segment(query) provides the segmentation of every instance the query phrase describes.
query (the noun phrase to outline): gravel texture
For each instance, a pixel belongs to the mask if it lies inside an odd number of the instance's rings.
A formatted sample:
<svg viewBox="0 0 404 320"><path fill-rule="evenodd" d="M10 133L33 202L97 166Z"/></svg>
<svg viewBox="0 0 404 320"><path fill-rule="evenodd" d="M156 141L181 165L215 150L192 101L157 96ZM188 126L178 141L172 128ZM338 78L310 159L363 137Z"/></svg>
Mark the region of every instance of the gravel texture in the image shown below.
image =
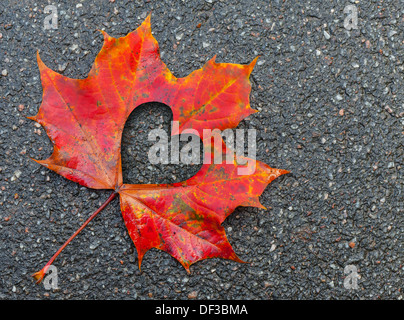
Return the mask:
<svg viewBox="0 0 404 320"><path fill-rule="evenodd" d="M59 14L57 30L44 30L44 7L53 1L2 0L0 8L0 299L314 299L403 299L403 275L404 55L404 1L285 1L279 0L119 1L55 1ZM218 259L210 259L195 263L189 275L177 261L166 253L153 249L145 255L140 273L137 263L137 256L122 219L118 200L114 200L64 251L54 263L58 269L59 289L46 291L43 285L35 285L30 275L41 268L59 247L109 195L110 191L86 189L36 164L30 158L45 159L52 153L52 146L44 130L25 118L36 114L42 100L42 89L35 57L37 49L48 66L68 77L85 78L102 44L101 28L114 37L123 36L137 27L151 10L153 32L159 43L163 60L177 77L182 77L199 68L216 53L218 62L248 63L259 54L259 60L252 74L251 106L260 111L242 122L238 128L257 128L258 159L274 167L291 170L291 174L281 177L268 186L261 197L262 204L271 209L238 208L224 223L229 240L240 257L250 263L244 264ZM126 125L123 142L124 182L139 183L177 182L190 177L197 172L198 166L175 165L153 166L147 160L147 133L154 128L169 128L172 115L168 106L149 103L134 111ZM359 28L349 31L344 28L344 6L355 4L359 12ZM356 266L361 277L358 281L359 289L350 291L344 287L344 268L347 264Z"/></svg>

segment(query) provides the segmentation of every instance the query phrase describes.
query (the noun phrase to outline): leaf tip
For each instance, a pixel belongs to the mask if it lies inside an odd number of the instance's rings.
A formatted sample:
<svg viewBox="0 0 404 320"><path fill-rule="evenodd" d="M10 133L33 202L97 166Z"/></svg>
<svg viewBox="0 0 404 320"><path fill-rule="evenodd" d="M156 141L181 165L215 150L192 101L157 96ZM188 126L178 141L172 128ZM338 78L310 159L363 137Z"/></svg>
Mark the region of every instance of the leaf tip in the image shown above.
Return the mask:
<svg viewBox="0 0 404 320"><path fill-rule="evenodd" d="M252 197L250 200L245 203L241 204L244 206L248 206L255 207L261 209L267 210L267 208L261 204L258 197Z"/></svg>
<svg viewBox="0 0 404 320"><path fill-rule="evenodd" d="M26 117L27 119L37 122L37 120L36 116L30 116Z"/></svg>
<svg viewBox="0 0 404 320"><path fill-rule="evenodd" d="M143 22L142 21L141 27L145 28L151 31L151 10L149 13Z"/></svg>
<svg viewBox="0 0 404 320"><path fill-rule="evenodd" d="M39 53L39 50L37 50L37 52L36 56L38 65L40 72L46 68L46 66L42 60Z"/></svg>
<svg viewBox="0 0 404 320"><path fill-rule="evenodd" d="M250 115L256 113L260 112L258 111L260 110L252 109L250 106L250 111L249 109Z"/></svg>
<svg viewBox="0 0 404 320"><path fill-rule="evenodd" d="M146 18L146 20L147 18L150 23L151 20L152 10L150 10Z"/></svg>
<svg viewBox="0 0 404 320"><path fill-rule="evenodd" d="M291 171L280 169L279 170L279 175L282 175L290 173Z"/></svg>
<svg viewBox="0 0 404 320"><path fill-rule="evenodd" d="M29 157L31 160L47 168L49 168L49 161L45 160L39 160Z"/></svg>
<svg viewBox="0 0 404 320"><path fill-rule="evenodd" d="M256 58L255 57L251 63L247 65L248 72L250 75L252 71L257 62L257 61L260 56L259 54Z"/></svg>
<svg viewBox="0 0 404 320"><path fill-rule="evenodd" d="M260 203L260 206L258 206L259 209L268 210L267 208Z"/></svg>
<svg viewBox="0 0 404 320"><path fill-rule="evenodd" d="M209 59L205 65L206 66L211 65L215 65L216 63L216 59L217 55L215 55L210 59Z"/></svg>
<svg viewBox="0 0 404 320"><path fill-rule="evenodd" d="M29 157L29 159L35 162L39 163L39 160L37 160L31 157Z"/></svg>
<svg viewBox="0 0 404 320"><path fill-rule="evenodd" d="M106 31L99 29L96 30L101 33L103 35L104 39L104 43L110 38L111 38Z"/></svg>
<svg viewBox="0 0 404 320"><path fill-rule="evenodd" d="M138 251L140 250L137 250L138 256L138 263L139 271L142 272L141 266L144 254L145 253Z"/></svg>
<svg viewBox="0 0 404 320"><path fill-rule="evenodd" d="M241 259L234 253L235 254L231 257L229 258L232 260L239 263L251 263L247 261L245 261Z"/></svg>

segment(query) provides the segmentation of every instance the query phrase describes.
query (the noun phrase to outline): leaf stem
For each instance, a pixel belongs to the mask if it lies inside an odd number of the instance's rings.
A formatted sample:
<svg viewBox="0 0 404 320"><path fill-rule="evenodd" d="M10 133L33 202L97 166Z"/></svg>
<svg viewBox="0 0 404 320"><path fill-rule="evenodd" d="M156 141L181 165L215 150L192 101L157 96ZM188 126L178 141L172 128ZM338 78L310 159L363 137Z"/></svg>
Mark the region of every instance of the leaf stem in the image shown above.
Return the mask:
<svg viewBox="0 0 404 320"><path fill-rule="evenodd" d="M117 195L116 191L109 196L109 197L85 222L60 248L59 249L42 269L31 276L36 279L36 283L39 284L43 279L49 267L53 262L56 258L71 241L78 235L95 216L100 212L117 196Z"/></svg>

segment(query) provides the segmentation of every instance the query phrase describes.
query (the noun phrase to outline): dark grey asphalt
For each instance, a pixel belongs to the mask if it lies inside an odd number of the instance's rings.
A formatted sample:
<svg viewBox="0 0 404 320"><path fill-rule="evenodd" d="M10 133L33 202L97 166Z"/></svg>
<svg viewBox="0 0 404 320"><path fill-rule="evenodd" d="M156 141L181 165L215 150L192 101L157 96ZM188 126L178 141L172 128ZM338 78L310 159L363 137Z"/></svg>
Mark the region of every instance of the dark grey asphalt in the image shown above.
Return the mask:
<svg viewBox="0 0 404 320"><path fill-rule="evenodd" d="M404 60L404 1L259 1L225 0L173 1L56 1L59 15L58 30L43 30L44 8L48 1L5 0L0 5L0 299L135 299L189 299L403 299L403 268ZM85 78L102 44L101 28L116 37L125 35L136 28L152 10L152 29L160 45L163 60L177 77L186 76L216 54L218 62L249 63L256 55L262 55L252 74L251 106L261 111L240 124L239 128L256 128L258 132L258 159L272 166L293 171L270 184L261 197L262 204L272 209L239 208L224 223L229 240L241 258L252 263L243 264L217 259L205 260L192 266L190 275L168 254L155 250L148 251L139 272L136 254L121 217L118 200L114 200L65 250L54 264L59 270L59 290L48 291L41 285L35 285L29 274L40 269L58 248L109 195L110 191L95 191L80 186L38 165L28 158L45 159L52 153L52 146L44 131L25 117L36 114L41 102L42 90L35 56L38 49L46 65L69 77ZM190 177L199 169L194 166L151 166L147 159L149 129L169 126L171 111L165 106L149 104L134 111L125 131L123 147L125 181L147 183L180 181ZM344 27L344 6L355 3L359 11L359 30L347 31ZM358 291L344 288L344 268L347 264L356 266L360 275Z"/></svg>

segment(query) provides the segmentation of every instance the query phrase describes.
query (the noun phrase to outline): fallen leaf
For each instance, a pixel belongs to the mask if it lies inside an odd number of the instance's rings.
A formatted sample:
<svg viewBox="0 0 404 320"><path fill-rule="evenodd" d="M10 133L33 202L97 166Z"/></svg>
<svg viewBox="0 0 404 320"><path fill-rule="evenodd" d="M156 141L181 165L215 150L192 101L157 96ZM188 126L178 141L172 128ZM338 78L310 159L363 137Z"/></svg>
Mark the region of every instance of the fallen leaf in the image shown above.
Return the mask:
<svg viewBox="0 0 404 320"><path fill-rule="evenodd" d="M195 129L202 137L203 129L224 129L236 127L242 119L255 112L249 105L251 87L249 76L258 58L247 65L215 62L215 58L211 59L200 69L183 78L176 78L160 58L158 45L151 33L150 14L139 28L122 38L113 38L103 31L104 43L86 79L70 79L48 68L37 55L43 89L43 100L37 115L30 118L44 127L54 146L53 153L47 160L34 160L68 179L90 188L99 189L112 189L113 193L68 240L56 253L42 270L32 275L40 282L51 264L67 244L119 193L122 213L130 235L137 249L140 267L144 254L151 248L157 248L172 254L189 272L189 266L201 259L219 257L240 261L227 239L221 223L238 206L253 206L263 208L258 199L265 188L272 180L289 171L272 168L257 160L255 173L248 175L237 175L238 166L236 159L230 164L204 164L195 176L181 183L153 185L131 185L122 183L121 140L123 128L130 113L141 104L149 102L160 102L170 106L173 113L173 121L179 121L179 127L172 134L179 134L186 129ZM223 143L221 147L224 152L228 151ZM205 152L210 153L208 149L204 140Z"/></svg>

